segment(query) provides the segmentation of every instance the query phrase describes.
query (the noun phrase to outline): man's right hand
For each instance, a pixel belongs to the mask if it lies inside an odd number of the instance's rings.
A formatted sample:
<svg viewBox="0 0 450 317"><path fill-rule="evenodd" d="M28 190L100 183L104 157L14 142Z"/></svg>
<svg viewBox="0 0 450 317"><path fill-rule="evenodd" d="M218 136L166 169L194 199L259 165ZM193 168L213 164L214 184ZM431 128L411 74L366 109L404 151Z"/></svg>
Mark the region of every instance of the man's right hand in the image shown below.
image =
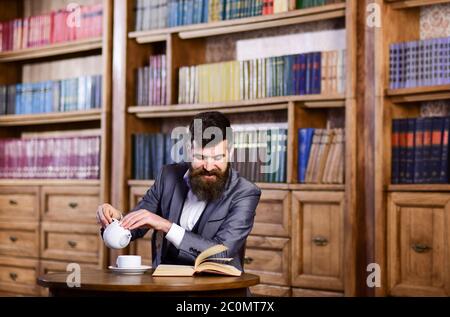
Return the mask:
<svg viewBox="0 0 450 317"><path fill-rule="evenodd" d="M102 225L103 229L104 228L111 223L113 218L117 219L121 219L123 217L122 216L121 212L109 204L106 203L99 206L96 213L97 222Z"/></svg>

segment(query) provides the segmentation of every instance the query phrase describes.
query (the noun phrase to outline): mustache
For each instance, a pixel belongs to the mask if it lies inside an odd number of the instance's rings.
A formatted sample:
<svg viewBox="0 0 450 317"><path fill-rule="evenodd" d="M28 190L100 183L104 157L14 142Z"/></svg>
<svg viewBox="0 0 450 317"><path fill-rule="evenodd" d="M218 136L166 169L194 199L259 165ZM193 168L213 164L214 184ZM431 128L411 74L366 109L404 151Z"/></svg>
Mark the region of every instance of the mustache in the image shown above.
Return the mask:
<svg viewBox="0 0 450 317"><path fill-rule="evenodd" d="M205 168L200 168L196 169L192 169L191 171L191 175L192 177L203 176L220 176L224 174L219 170L217 169L209 171L204 169Z"/></svg>

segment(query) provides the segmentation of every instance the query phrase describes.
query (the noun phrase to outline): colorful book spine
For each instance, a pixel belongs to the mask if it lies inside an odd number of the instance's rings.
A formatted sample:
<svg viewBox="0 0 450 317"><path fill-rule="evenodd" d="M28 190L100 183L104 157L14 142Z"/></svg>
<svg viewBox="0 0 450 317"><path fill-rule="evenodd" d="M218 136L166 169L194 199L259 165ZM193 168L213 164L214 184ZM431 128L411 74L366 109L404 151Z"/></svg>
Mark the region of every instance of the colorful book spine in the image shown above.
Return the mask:
<svg viewBox="0 0 450 317"><path fill-rule="evenodd" d="M98 179L100 176L100 137L96 136L79 137L53 138L7 139L0 139L0 178L30 179L34 178L45 179Z"/></svg>

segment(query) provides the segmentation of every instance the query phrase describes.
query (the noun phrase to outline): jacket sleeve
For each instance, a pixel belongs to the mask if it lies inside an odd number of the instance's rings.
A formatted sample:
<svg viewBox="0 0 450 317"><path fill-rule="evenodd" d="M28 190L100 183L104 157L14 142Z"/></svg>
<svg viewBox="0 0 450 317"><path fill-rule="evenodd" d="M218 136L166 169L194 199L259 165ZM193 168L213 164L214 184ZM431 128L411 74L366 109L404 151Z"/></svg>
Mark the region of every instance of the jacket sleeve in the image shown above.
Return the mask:
<svg viewBox="0 0 450 317"><path fill-rule="evenodd" d="M215 235L212 239L206 239L199 235L188 231L186 231L184 236L180 245L178 257L180 257L183 261L194 262L199 253L212 246L218 244L223 244L229 249L218 256L223 257L230 257L237 258L239 250L243 247L248 236L253 226L254 221L255 211L259 201L261 193L259 189L255 189L248 192L239 197L235 202ZM239 266L239 263L231 263Z"/></svg>
<svg viewBox="0 0 450 317"><path fill-rule="evenodd" d="M163 189L163 185L162 181L164 172L164 165L160 171L156 178L154 183L146 193L144 196L138 203L130 212L134 212L143 209L156 214L161 215L161 208L160 203L162 195ZM131 230L132 237L131 240L134 240L142 237L148 232L149 228L139 228Z"/></svg>

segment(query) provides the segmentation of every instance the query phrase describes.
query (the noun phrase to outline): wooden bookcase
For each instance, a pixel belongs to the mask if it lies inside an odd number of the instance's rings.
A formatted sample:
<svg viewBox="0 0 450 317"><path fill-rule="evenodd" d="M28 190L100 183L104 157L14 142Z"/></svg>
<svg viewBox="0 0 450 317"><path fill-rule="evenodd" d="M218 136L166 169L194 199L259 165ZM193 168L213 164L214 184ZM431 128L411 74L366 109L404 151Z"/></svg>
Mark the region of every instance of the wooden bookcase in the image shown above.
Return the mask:
<svg viewBox="0 0 450 317"><path fill-rule="evenodd" d="M383 13L382 18L383 27L374 31L375 65L375 75L374 80L376 84L374 108L378 110L374 114L375 126L375 209L374 226L375 230L374 251L374 260L381 266L382 278L381 287L376 289L376 296L450 296L450 256L448 210L450 184L391 184L391 147L392 123L393 119L420 117L421 102L437 100L450 99L449 86L447 85L389 90L389 44L420 39L420 11L423 6L446 3L450 1L404 0L402 1L378 1Z"/></svg>
<svg viewBox="0 0 450 317"><path fill-rule="evenodd" d="M108 0L84 0L77 3L84 5L103 3L102 37L13 51L0 52L0 85L13 84L22 82L24 66L32 67L40 63L63 62L68 59L97 56L101 62L102 92L101 109L68 112L22 115L0 115L0 137L20 137L24 134L43 134L59 136L70 134L101 135L101 155L100 178L96 180L37 179L0 179L0 230L2 239L0 243L0 290L3 292L26 295L37 295L46 293L44 289L36 285L36 277L43 273L57 271L66 271L67 263L78 262L82 268L101 267L105 265L106 255L95 218L95 210L100 203L109 200L110 194L111 120L112 36L113 3ZM1 0L0 21L38 14L44 14L58 8L65 8L70 1L62 0L55 1L39 0L32 3L28 0L19 1ZM85 71L88 66L80 62L77 66Z"/></svg>
<svg viewBox="0 0 450 317"><path fill-rule="evenodd" d="M113 143L112 147L111 204L127 212L145 193L152 180L132 180L132 134L143 132L168 132L172 126L188 123L191 116L202 111L214 109L229 114L234 124L246 117L268 117L288 123L287 170L287 183L257 183L263 192L257 211L254 228L247 241L246 270L261 275L261 284L254 288L253 292L260 295L284 296L297 295L355 295L357 291L356 268L356 132L357 103L356 94L356 62L357 52L356 25L358 1L348 0L335 4L272 15L146 31L134 32L134 0L114 1L113 80ZM208 40L231 35L238 37L245 34L292 26L300 26L326 20L341 20L346 30L347 55L346 91L341 95L311 95L267 98L248 101L187 105L177 105L178 86L177 81L179 67L199 64L208 62L206 54ZM345 185L319 185L297 184L297 129L305 127L325 128L329 109L339 109L345 117L346 150L345 155ZM167 60L167 106L135 106L135 69L147 64L149 55L165 53ZM147 238L132 244L131 251L141 254L149 261L150 244ZM324 245L315 244L313 240L317 234L328 235L329 243ZM116 253L112 253L110 260L115 260ZM332 223L334 227L330 230L326 224ZM317 218L318 213L326 219Z"/></svg>

